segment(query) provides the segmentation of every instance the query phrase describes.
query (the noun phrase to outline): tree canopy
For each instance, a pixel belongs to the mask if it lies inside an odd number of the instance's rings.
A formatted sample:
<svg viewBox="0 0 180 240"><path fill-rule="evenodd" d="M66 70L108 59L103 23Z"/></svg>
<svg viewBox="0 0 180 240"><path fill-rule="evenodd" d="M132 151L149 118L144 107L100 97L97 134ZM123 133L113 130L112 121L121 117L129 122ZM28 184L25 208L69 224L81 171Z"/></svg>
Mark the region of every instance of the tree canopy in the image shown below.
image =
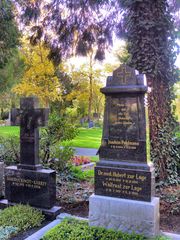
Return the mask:
<svg viewBox="0 0 180 240"><path fill-rule="evenodd" d="M0 68L4 67L4 65L8 62L10 58L13 54L14 49L15 49L19 42L18 43L19 32L16 24L14 20L13 11L12 13L13 7L10 0L1 0L0 3Z"/></svg>
<svg viewBox="0 0 180 240"><path fill-rule="evenodd" d="M40 42L37 46L32 46L26 41L25 41L22 46L22 47L21 51L24 58L24 61L26 66L24 74L22 78L22 81L13 88L13 91L17 93L19 95L29 96L30 95L34 95L38 96L42 103L43 103L47 106L48 106L50 101L53 101L61 99L60 98L61 87L58 79L56 75L55 74L55 70L54 66L51 61L47 58L48 52L49 54L49 49L45 48Z"/></svg>

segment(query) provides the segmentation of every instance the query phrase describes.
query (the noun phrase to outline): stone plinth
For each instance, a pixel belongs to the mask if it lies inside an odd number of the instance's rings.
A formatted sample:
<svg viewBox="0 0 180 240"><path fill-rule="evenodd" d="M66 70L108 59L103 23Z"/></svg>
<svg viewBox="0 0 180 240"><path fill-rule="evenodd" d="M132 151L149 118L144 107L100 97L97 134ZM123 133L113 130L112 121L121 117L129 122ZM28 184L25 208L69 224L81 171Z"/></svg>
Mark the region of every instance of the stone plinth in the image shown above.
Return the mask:
<svg viewBox="0 0 180 240"><path fill-rule="evenodd" d="M4 163L2 162L0 162L0 197L4 196L3 195L3 183L4 169Z"/></svg>
<svg viewBox="0 0 180 240"><path fill-rule="evenodd" d="M110 229L120 230L121 231L130 233L134 232L138 234L142 234L148 237L158 235L159 233L159 198L154 197L151 202L148 202L132 200L102 196L92 195L89 200L89 222L90 226L95 226L104 227Z"/></svg>
<svg viewBox="0 0 180 240"><path fill-rule="evenodd" d="M7 200L12 203L17 203L28 204L35 207L50 209L54 206L56 198L56 175L55 171L46 169L37 170L35 171L31 170L19 169L14 166L10 166L12 167L7 167L5 170L5 182L6 186L5 193Z"/></svg>

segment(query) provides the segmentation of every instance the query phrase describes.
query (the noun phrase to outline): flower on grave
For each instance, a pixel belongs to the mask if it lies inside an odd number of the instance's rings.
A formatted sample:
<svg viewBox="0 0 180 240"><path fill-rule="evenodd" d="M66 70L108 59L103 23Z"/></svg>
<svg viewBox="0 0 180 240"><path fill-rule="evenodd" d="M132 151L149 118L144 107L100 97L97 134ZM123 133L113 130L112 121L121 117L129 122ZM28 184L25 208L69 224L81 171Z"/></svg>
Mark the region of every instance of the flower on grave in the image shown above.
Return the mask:
<svg viewBox="0 0 180 240"><path fill-rule="evenodd" d="M77 166L90 163L90 158L85 156L73 156L71 160L73 164L73 165Z"/></svg>

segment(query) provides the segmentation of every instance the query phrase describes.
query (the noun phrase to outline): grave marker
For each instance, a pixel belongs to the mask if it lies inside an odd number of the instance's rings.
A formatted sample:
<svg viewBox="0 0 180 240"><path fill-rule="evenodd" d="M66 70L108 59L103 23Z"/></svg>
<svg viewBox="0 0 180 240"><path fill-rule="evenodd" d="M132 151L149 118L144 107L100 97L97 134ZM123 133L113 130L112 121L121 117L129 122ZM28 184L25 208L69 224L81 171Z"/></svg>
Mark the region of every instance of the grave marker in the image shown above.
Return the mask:
<svg viewBox="0 0 180 240"><path fill-rule="evenodd" d="M29 97L27 98L21 98L20 103L20 109L12 109L11 120L13 125L20 125L20 163L16 166L10 166L5 169L5 195L7 199L7 202L1 202L1 205L6 204L12 205L16 203L29 204L29 205L43 209L44 213L50 215L54 216L59 214L60 207L55 207L56 195L56 174L54 170L48 169L43 169L41 164L39 162L39 131L38 127L41 127L46 125L48 117L49 109L38 108L38 99L35 97Z"/></svg>
<svg viewBox="0 0 180 240"><path fill-rule="evenodd" d="M153 164L147 161L146 140L146 129L145 96L147 88L144 84L144 79L143 75L136 75L136 70L126 65L123 65L114 71L112 77L108 77L106 86L100 90L105 95L106 99L102 140L99 152L99 156L100 160L95 168L95 194L90 199L90 224L107 227L111 226L113 228L125 231L126 229L122 222L122 218L126 220L126 226L129 230L147 235L155 235L158 231L158 213L159 199L154 198L154 171ZM147 213L142 213L139 216L134 216L141 205L139 212L145 211L149 205L153 214L150 218ZM127 202L126 198L130 200L131 208L127 208ZM146 219L141 218L141 215ZM106 223L104 222L106 218Z"/></svg>

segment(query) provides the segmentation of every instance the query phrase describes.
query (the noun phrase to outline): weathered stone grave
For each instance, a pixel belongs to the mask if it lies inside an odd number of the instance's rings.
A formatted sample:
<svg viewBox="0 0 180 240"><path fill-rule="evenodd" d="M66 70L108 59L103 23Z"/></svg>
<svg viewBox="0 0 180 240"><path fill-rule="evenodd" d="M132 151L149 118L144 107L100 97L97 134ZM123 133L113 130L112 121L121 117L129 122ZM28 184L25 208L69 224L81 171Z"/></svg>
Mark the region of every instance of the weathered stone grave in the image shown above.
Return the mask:
<svg viewBox="0 0 180 240"><path fill-rule="evenodd" d="M141 233L147 236L152 236L158 234L159 228L159 199L154 197L154 171L153 164L147 160L146 131L147 127L146 123L145 100L145 95L148 89L144 84L144 75L136 75L136 71L128 66L123 65L114 71L112 77L108 77L106 86L100 90L105 95L106 99L104 119L103 133L101 145L99 151L99 156L100 160L95 168L95 195L90 196L90 208L89 213L90 225L116 229L124 231Z"/></svg>
<svg viewBox="0 0 180 240"><path fill-rule="evenodd" d="M20 109L12 109L11 118L12 125L19 126L20 124L20 163L16 166L12 166L5 168L5 195L7 199L0 202L0 206L3 207L3 205L12 205L16 203L28 204L35 207L42 209L45 214L55 217L60 211L60 207L55 207L56 195L56 174L54 170L48 169L43 169L41 164L39 162L39 131L38 127L41 127L46 125L48 118L49 109L38 108L38 99L35 97L29 97L27 98L21 98L20 103Z"/></svg>
<svg viewBox="0 0 180 240"><path fill-rule="evenodd" d="M3 186L4 172L4 163L2 162L0 162L0 199L3 195Z"/></svg>

